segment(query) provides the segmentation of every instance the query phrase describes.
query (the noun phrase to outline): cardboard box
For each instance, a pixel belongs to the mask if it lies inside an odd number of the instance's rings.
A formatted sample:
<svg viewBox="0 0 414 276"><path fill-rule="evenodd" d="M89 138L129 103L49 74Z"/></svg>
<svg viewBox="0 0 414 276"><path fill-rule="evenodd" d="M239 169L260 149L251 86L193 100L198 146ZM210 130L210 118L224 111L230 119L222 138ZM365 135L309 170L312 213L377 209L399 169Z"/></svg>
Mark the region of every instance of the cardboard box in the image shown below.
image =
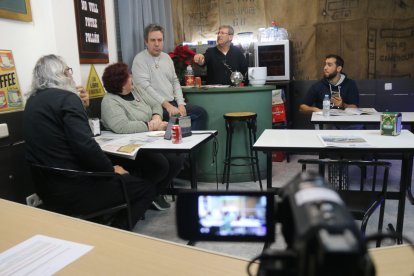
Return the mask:
<svg viewBox="0 0 414 276"><path fill-rule="evenodd" d="M401 123L402 116L401 113L397 112L383 112L381 116L381 122L380 127L381 131L381 135L390 135L395 136L400 134L402 126Z"/></svg>

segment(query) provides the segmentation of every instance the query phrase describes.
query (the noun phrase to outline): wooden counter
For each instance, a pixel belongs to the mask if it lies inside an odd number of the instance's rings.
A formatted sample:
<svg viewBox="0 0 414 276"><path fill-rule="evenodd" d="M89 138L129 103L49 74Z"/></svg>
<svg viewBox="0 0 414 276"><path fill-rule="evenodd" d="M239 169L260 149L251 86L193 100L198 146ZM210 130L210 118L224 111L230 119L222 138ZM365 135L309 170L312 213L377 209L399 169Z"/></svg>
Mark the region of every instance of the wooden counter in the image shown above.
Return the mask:
<svg viewBox="0 0 414 276"><path fill-rule="evenodd" d="M201 106L206 109L208 116L206 129L211 129L218 130L218 139L219 145L217 159L219 181L221 181L224 165L226 133L225 125L223 115L228 112L237 112L248 111L257 113L257 138L266 129L272 128L272 115L271 110L272 98L271 91L277 87L271 85L267 85L259 87L253 87L249 86L245 87L211 88L183 88L184 95L189 103ZM198 180L208 182L216 182L215 165L212 165L212 159L211 155L213 144L203 146L198 155ZM244 123L243 127L240 126L236 127L233 139L232 156L243 156L247 155L248 142L247 129ZM246 182L252 180L251 167L245 167L243 166L237 167L232 166L231 171L230 182ZM261 153L259 155L261 176L264 180L266 169L265 156Z"/></svg>

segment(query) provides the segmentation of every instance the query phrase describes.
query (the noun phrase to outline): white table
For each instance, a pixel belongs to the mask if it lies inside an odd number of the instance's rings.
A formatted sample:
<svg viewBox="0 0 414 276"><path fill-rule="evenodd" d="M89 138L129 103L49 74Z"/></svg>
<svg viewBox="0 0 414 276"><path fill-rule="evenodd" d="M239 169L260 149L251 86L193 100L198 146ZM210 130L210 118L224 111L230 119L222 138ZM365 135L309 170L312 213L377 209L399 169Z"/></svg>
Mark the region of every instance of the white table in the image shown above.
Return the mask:
<svg viewBox="0 0 414 276"><path fill-rule="evenodd" d="M148 142L143 142L143 144L138 151L143 151L160 152L164 153L168 152L181 153L185 153L189 154L190 164L190 176L191 188L197 189L197 169L196 154L198 147L214 138L217 134L217 130L207 130L205 131L192 131L193 135L182 138L182 143L178 144L173 144L171 140L166 140L162 137L150 138L154 141ZM103 131L100 136L95 139L110 138L128 138L132 140L142 137L143 138L149 138L148 135L150 132L127 134L118 134L108 131ZM137 153L130 155L131 156L116 154L112 151L107 150L103 144L98 142L104 152L118 156L131 159L135 159Z"/></svg>
<svg viewBox="0 0 414 276"><path fill-rule="evenodd" d="M299 130L287 129L283 130L277 129L270 129L265 130L253 146L253 150L262 151L267 154L267 187L272 188L272 151L285 151L299 153L307 152L324 153L328 152L339 153L359 153L364 154L392 153L399 156L402 161L401 168L401 176L400 189L397 194L398 204L398 211L396 229L402 235L406 192L411 196L411 183L414 149L414 134L407 130L403 130L399 136L388 136L380 135L380 130ZM372 147L349 148L345 147L325 147L317 134L343 135L346 136L353 135L363 137Z"/></svg>
<svg viewBox="0 0 414 276"><path fill-rule="evenodd" d="M324 124L336 124L334 125L342 124L346 125L353 124L378 124L378 130L381 119L381 113L375 114L351 115L346 115L323 117L325 116L312 112L311 123L315 124L315 129L322 129ZM414 129L414 112L401 112L402 116L402 124L410 124L410 129L413 133Z"/></svg>

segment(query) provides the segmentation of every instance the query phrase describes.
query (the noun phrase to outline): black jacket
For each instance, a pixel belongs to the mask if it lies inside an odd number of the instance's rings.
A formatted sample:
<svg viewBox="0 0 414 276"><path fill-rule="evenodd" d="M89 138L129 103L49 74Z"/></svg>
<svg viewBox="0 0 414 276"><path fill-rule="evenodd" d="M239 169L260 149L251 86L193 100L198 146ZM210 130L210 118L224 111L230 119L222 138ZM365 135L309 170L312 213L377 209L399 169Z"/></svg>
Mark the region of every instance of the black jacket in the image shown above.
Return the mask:
<svg viewBox="0 0 414 276"><path fill-rule="evenodd" d="M75 93L59 89L50 88L38 91L29 98L25 107L23 122L24 122L24 135L26 142L26 158L29 162L52 166L72 169L96 171L113 171L113 167L111 162L101 149L94 139L88 123L88 119L84 108L80 99Z"/></svg>
<svg viewBox="0 0 414 276"><path fill-rule="evenodd" d="M219 51L217 47L213 47L206 50L205 57L205 64L207 67L207 84L216 84L231 85L230 76L231 72L238 71L242 73L245 78L246 76L248 65L246 59L240 49L230 44L230 48L226 55Z"/></svg>

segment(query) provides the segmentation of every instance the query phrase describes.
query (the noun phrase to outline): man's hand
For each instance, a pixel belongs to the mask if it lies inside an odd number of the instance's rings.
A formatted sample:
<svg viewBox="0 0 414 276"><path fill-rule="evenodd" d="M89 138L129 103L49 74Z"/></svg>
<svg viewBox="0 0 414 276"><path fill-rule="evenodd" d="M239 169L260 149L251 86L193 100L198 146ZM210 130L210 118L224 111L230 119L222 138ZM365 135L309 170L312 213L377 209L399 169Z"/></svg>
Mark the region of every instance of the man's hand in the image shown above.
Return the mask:
<svg viewBox="0 0 414 276"><path fill-rule="evenodd" d="M299 107L299 112L303 113L307 113L318 112L322 110L317 107L313 106L309 106L305 104L301 104Z"/></svg>
<svg viewBox="0 0 414 276"><path fill-rule="evenodd" d="M333 96L332 98L331 96L331 101L335 107L342 108L343 108L343 102L341 97L337 97Z"/></svg>
<svg viewBox="0 0 414 276"><path fill-rule="evenodd" d="M123 168L124 167L117 165L115 165L113 166L114 170L115 173L123 175L124 174L129 174L129 172Z"/></svg>
<svg viewBox="0 0 414 276"><path fill-rule="evenodd" d="M194 54L194 62L201 66L204 65L205 61L205 59L204 55L200 54L196 54L195 56Z"/></svg>
<svg viewBox="0 0 414 276"><path fill-rule="evenodd" d="M175 115L180 114L180 110L176 107L169 103L170 102L165 101L163 104L163 106L167 111L168 112L170 117Z"/></svg>
<svg viewBox="0 0 414 276"><path fill-rule="evenodd" d="M179 105L178 108L179 112L181 116L187 116L187 114L186 110L185 105Z"/></svg>
<svg viewBox="0 0 414 276"><path fill-rule="evenodd" d="M90 103L89 100L89 95L88 93L83 86L76 86L77 92L78 92L82 102L84 106L84 107L88 107Z"/></svg>

